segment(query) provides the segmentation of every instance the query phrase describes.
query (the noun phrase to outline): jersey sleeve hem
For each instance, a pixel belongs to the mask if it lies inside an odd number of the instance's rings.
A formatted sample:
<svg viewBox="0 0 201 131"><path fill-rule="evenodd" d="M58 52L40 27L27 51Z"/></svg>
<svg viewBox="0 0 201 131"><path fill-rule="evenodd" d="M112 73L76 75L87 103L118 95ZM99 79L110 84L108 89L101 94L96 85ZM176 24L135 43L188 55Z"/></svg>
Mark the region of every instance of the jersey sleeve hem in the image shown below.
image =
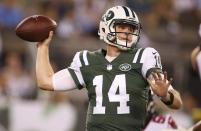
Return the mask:
<svg viewBox="0 0 201 131"><path fill-rule="evenodd" d="M78 88L78 89L82 89L83 87L81 83L79 81L73 69L68 68L68 70L73 79L75 83Z"/></svg>

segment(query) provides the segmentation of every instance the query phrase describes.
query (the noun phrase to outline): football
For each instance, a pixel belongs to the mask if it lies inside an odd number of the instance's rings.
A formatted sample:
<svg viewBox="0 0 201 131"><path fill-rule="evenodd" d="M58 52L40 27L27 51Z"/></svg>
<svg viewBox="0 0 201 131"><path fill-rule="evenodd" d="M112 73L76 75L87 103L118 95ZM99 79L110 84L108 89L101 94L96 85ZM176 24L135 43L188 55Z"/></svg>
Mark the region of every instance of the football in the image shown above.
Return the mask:
<svg viewBox="0 0 201 131"><path fill-rule="evenodd" d="M48 38L50 30L51 31L55 31L57 26L57 23L52 19L46 16L40 15L35 15L28 17L22 20L17 26L15 30L16 35L22 39L31 42L40 42Z"/></svg>

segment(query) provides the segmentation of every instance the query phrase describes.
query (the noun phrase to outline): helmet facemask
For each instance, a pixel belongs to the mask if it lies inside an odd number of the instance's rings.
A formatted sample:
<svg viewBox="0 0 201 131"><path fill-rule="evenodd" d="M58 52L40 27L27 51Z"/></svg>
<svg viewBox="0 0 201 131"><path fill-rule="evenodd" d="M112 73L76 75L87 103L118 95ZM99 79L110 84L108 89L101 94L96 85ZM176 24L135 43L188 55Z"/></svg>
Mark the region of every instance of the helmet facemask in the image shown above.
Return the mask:
<svg viewBox="0 0 201 131"><path fill-rule="evenodd" d="M107 38L109 42L108 44L115 46L116 46L121 49L124 50L126 50L131 49L135 47L139 39L140 29L140 24L134 23L133 21L123 20L114 20L114 22L111 22L110 28L108 29L110 29L110 33L107 34ZM131 27L133 30L133 32L129 33L131 32L120 32L116 30L116 26L119 25L124 25L131 26ZM123 38L126 40L123 40L119 39L119 35L122 34L126 35L126 38ZM130 37L132 38L129 38Z"/></svg>

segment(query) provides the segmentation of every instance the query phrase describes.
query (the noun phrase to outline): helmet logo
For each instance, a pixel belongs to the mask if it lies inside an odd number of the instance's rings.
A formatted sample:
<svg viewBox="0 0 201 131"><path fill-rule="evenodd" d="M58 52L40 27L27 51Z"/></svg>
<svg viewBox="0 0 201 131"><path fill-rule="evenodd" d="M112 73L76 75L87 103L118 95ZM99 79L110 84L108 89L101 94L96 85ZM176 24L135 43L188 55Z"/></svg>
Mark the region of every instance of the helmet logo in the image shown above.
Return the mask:
<svg viewBox="0 0 201 131"><path fill-rule="evenodd" d="M107 21L111 20L114 16L114 12L113 11L109 11L107 15L106 16L106 21Z"/></svg>
<svg viewBox="0 0 201 131"><path fill-rule="evenodd" d="M125 64L121 64L119 67L120 70L123 71L127 71L131 70L131 65L127 63L123 63Z"/></svg>

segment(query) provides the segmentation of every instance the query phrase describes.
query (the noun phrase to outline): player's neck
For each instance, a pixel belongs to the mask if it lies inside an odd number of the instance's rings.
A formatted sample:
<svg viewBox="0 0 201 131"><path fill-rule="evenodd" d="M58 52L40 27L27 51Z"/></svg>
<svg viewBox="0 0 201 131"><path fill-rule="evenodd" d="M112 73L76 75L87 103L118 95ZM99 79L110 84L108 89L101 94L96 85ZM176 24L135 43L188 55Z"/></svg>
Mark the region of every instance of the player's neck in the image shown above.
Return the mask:
<svg viewBox="0 0 201 131"><path fill-rule="evenodd" d="M117 57L121 52L121 50L114 46L108 45L107 48L107 54L105 55L112 57Z"/></svg>

